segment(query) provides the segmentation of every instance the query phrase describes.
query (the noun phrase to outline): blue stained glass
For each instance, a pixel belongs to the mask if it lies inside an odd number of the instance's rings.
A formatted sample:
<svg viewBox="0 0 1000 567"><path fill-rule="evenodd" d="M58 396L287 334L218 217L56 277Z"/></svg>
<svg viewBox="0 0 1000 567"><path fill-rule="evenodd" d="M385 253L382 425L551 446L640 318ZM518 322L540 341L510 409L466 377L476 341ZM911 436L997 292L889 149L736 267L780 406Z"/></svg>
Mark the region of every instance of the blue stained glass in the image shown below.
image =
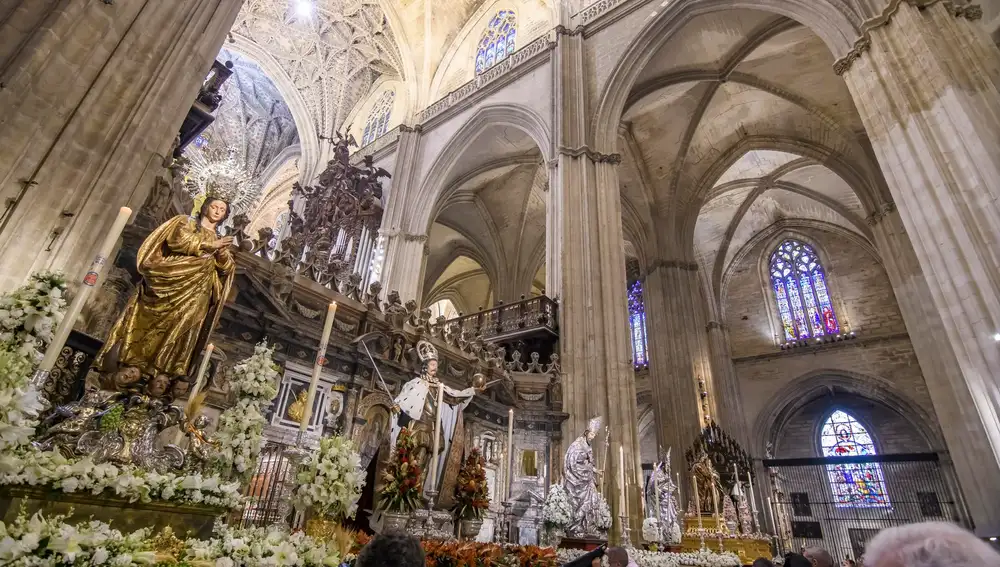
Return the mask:
<svg viewBox="0 0 1000 567"><path fill-rule="evenodd" d="M880 463L852 463L832 464L826 465L829 482L836 507L877 508L889 508L890 504ZM877 454L873 441L867 430L851 415L841 410L832 413L821 430L820 442L824 457L858 457L873 456Z"/></svg>
<svg viewBox="0 0 1000 567"><path fill-rule="evenodd" d="M637 281L630 286L628 293L629 317L630 323L634 362L636 366L648 365L646 325L644 307L642 281Z"/></svg>
<svg viewBox="0 0 1000 567"><path fill-rule="evenodd" d="M794 329L792 316L790 310L784 283L779 279L774 279L773 283L780 316L786 340L791 341L796 339Z"/></svg>
<svg viewBox="0 0 1000 567"><path fill-rule="evenodd" d="M388 90L383 92L373 107L370 113L364 129L361 144L362 147L374 142L377 138L386 133L390 119L395 97L395 91Z"/></svg>
<svg viewBox="0 0 1000 567"><path fill-rule="evenodd" d="M476 73L481 73L504 60L515 51L516 43L516 32L517 26L515 13L511 10L501 10L491 19L479 42L475 61Z"/></svg>
<svg viewBox="0 0 1000 567"><path fill-rule="evenodd" d="M822 265L815 252L810 246L794 240L786 240L779 245L771 256L770 270L773 289L786 340L804 339L839 333L840 327L829 294Z"/></svg>

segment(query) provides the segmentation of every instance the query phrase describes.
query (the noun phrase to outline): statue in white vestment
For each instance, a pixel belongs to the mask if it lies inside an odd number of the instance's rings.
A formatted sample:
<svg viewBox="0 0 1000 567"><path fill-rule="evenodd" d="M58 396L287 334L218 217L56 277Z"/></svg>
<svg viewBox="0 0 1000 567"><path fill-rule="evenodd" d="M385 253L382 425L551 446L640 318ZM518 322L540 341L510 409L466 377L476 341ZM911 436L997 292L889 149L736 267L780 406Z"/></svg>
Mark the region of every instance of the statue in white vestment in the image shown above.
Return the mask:
<svg viewBox="0 0 1000 567"><path fill-rule="evenodd" d="M435 463L429 463L429 456L433 450L435 423L439 409L437 405L438 388L441 383L437 377L438 355L436 348L430 342L420 341L417 345L417 353L421 363L420 375L405 383L393 402L400 412L392 424L390 443L394 447L401 427L410 427L416 438L418 463L424 471L425 490L429 490L428 479L428 465L437 467L435 491L439 488L443 475L444 464L449 451L457 423L462 412L475 395L475 389L470 387L462 390L457 390L443 385L443 399L440 431L438 457Z"/></svg>
<svg viewBox="0 0 1000 567"><path fill-rule="evenodd" d="M678 507L676 491L677 487L671 475L670 464L670 453L668 449L666 459L660 463L655 464L654 468L646 487L646 498L648 514L657 519L660 532L660 542L667 544L678 544L681 540L681 530L677 511Z"/></svg>
<svg viewBox="0 0 1000 567"><path fill-rule="evenodd" d="M564 459L563 485L574 511L572 521L566 532L572 537L583 537L603 535L607 528L600 525L601 519L606 513L601 511L607 506L597 487L597 478L602 472L597 469L592 447L592 442L601 427L601 417L596 417L589 421L586 431L569 446Z"/></svg>

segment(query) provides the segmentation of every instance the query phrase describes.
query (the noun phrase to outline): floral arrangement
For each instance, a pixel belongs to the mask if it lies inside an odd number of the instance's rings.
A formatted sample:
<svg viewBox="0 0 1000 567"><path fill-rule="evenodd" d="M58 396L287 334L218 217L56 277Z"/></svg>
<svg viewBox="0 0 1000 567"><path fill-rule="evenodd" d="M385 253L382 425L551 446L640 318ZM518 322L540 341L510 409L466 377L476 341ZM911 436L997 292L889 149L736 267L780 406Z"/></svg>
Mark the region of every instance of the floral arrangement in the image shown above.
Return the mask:
<svg viewBox="0 0 1000 567"><path fill-rule="evenodd" d="M236 529L222 527L211 540L192 539L186 542L186 560L193 563L203 563L207 566L222 567L294 566L299 567L338 567L344 558L334 546L312 538L301 532L290 534L281 530L262 528Z"/></svg>
<svg viewBox="0 0 1000 567"><path fill-rule="evenodd" d="M266 422L263 413L264 409L277 395L276 380L279 370L272 358L273 350L264 341L255 346L254 354L235 366L231 387L237 398L236 403L221 414L215 434L220 450L214 456L211 466L225 477L247 482L255 469L264 444L263 432Z"/></svg>
<svg viewBox="0 0 1000 567"><path fill-rule="evenodd" d="M426 557L427 567L478 567L482 566L541 567L555 567L559 564L556 553L551 549L529 546L502 545L464 541L455 541L423 540L422 544Z"/></svg>
<svg viewBox="0 0 1000 567"><path fill-rule="evenodd" d="M41 486L69 493L86 492L96 495L105 493L126 499L131 502L161 500L228 508L236 508L243 503L239 483L222 481L217 477L198 474L182 475L171 473L161 474L131 466L125 467L108 463L96 464L88 457L70 461L57 452L41 452L34 449L19 453L0 454L0 485L20 485Z"/></svg>
<svg viewBox="0 0 1000 567"><path fill-rule="evenodd" d="M335 519L351 518L355 515L362 490L365 484L365 475L361 468L360 457L352 441L340 436L322 438L318 450L306 456L301 463L296 477L297 483L292 496L294 507L301 509L312 507L316 513Z"/></svg>
<svg viewBox="0 0 1000 567"><path fill-rule="evenodd" d="M648 517L644 519L642 526L642 540L651 544L656 544L660 543L660 530L658 521L656 517Z"/></svg>
<svg viewBox="0 0 1000 567"><path fill-rule="evenodd" d="M489 507L489 498L485 467L485 462L478 448L473 447L459 471L455 489L455 496L456 502L454 510L456 517L460 519L481 519L484 513Z"/></svg>
<svg viewBox="0 0 1000 567"><path fill-rule="evenodd" d="M9 293L0 296L0 454L15 451L28 445L37 423L37 416L42 407L39 403L38 394L30 385L30 379L36 365L40 361L57 325L61 321L66 304L66 280L58 273L42 272L31 276L29 283Z"/></svg>
<svg viewBox="0 0 1000 567"><path fill-rule="evenodd" d="M116 567L127 567L140 564L148 565L157 562L156 553L151 549L148 530L139 530L126 536L102 522L92 521L75 526L64 523L65 515L46 518L37 513L29 519L23 512L11 525L0 522L0 564L13 567L53 567L61 565L108 565Z"/></svg>
<svg viewBox="0 0 1000 567"><path fill-rule="evenodd" d="M548 529L553 529L564 530L572 523L573 509L567 493L561 484L556 484L551 486L543 504L542 517L544 525Z"/></svg>
<svg viewBox="0 0 1000 567"><path fill-rule="evenodd" d="M612 517L610 508L606 500L602 495L598 494L598 504L594 521L594 525L600 530L605 531L609 530L612 526Z"/></svg>
<svg viewBox="0 0 1000 567"><path fill-rule="evenodd" d="M52 340L55 329L61 321L66 307L66 295L67 283L62 273L40 272L31 276L27 284L0 297L0 348L13 350L28 358L33 363L37 363L44 354L45 346Z"/></svg>
<svg viewBox="0 0 1000 567"><path fill-rule="evenodd" d="M378 496L379 508L384 511L400 513L408 513L415 509L420 504L422 488L421 469L416 463L414 454L416 443L411 430L407 428L402 428L397 439L394 453L390 463L383 472L383 481L384 485Z"/></svg>
<svg viewBox="0 0 1000 567"><path fill-rule="evenodd" d="M717 553L705 551L682 553L655 552L629 548L627 550L630 559L639 567L737 567L741 565L739 557L733 553ZM587 553L586 551L573 549L558 549L556 554L560 564L569 562Z"/></svg>

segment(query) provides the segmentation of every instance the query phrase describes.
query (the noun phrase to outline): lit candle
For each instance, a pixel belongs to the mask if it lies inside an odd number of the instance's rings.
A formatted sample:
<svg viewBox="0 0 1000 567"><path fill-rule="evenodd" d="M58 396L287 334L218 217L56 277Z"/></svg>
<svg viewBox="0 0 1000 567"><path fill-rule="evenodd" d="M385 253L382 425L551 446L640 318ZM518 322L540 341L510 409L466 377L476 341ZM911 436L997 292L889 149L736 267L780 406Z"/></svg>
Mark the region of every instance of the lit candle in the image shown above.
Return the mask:
<svg viewBox="0 0 1000 567"><path fill-rule="evenodd" d="M714 479L711 483L711 489L713 509L713 514L716 520L716 525L718 529L719 514L718 507L718 496Z"/></svg>
<svg viewBox="0 0 1000 567"><path fill-rule="evenodd" d="M317 388L322 369L326 360L325 356L337 309L337 302L332 302L328 307L327 315L317 353L309 387L305 406L302 419L300 423L300 440L307 430L310 422Z"/></svg>
<svg viewBox="0 0 1000 567"><path fill-rule="evenodd" d="M681 490L681 477L678 471L676 474L676 481L677 501L678 505L683 505L682 495Z"/></svg>
<svg viewBox="0 0 1000 567"><path fill-rule="evenodd" d="M506 480L505 501L509 501L512 482L513 443L512 445L514 421L514 410L511 408L508 413L508 424L507 447L508 452L506 466Z"/></svg>
<svg viewBox="0 0 1000 567"><path fill-rule="evenodd" d="M435 422L433 444L433 452L429 463L430 469L429 474L431 490L436 490L438 465L437 459L440 445L440 434L442 418L443 390L444 386L443 382L438 382L437 393L436 417Z"/></svg>
<svg viewBox="0 0 1000 567"><path fill-rule="evenodd" d="M94 258L79 287L62 320L58 326L39 366L36 372L43 373L49 373L55 365L63 346L68 338L79 315L93 290L98 284L108 259L132 212L129 207L122 207Z"/></svg>
<svg viewBox="0 0 1000 567"><path fill-rule="evenodd" d="M749 498L751 504L752 516L752 524L754 533L759 533L759 522L757 517L758 511L757 513L756 503L752 481L752 478L749 470L747 471Z"/></svg>

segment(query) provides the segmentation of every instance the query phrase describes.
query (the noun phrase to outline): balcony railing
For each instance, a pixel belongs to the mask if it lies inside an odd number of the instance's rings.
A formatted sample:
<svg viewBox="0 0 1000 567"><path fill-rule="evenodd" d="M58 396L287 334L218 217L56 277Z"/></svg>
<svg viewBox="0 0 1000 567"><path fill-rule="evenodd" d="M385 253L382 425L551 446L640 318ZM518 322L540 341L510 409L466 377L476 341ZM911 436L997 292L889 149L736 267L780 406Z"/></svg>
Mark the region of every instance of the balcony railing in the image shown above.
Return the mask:
<svg viewBox="0 0 1000 567"><path fill-rule="evenodd" d="M504 304L485 311L458 318L458 322L462 328L480 336L485 340L493 341L519 335L540 331L558 335L557 301L545 296L538 296L509 304Z"/></svg>

